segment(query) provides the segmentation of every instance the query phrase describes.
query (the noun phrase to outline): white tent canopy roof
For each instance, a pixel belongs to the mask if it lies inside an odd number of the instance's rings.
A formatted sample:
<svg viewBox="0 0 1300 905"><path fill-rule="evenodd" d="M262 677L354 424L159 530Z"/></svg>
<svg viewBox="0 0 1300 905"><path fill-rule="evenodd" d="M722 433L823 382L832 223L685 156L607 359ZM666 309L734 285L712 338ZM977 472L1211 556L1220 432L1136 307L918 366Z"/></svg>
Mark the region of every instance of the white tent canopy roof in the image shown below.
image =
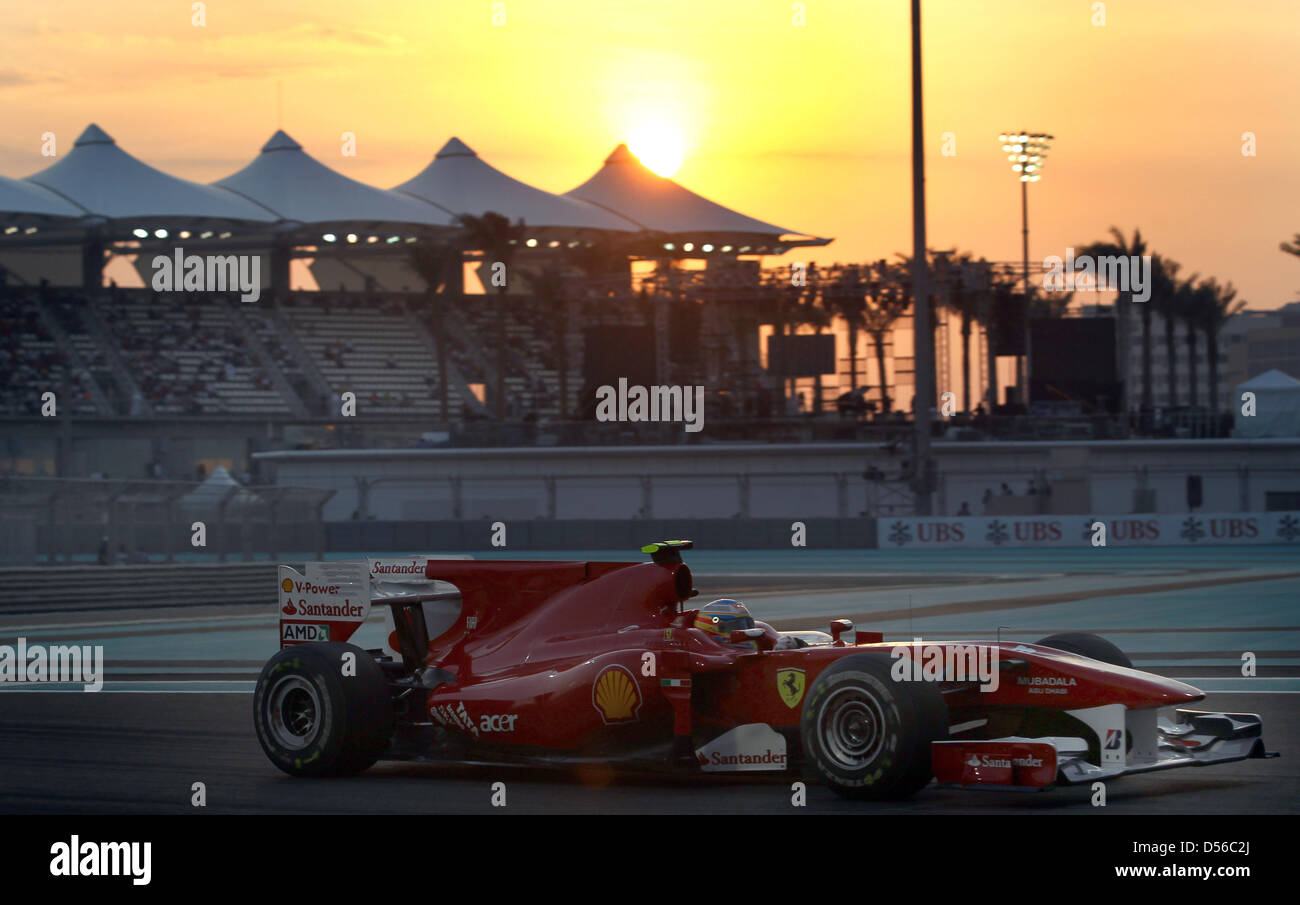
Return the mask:
<svg viewBox="0 0 1300 905"><path fill-rule="evenodd" d="M270 212L246 200L201 184L174 177L144 163L118 147L114 139L96 125L90 124L66 156L49 167L25 178L26 182L51 190L89 214L113 220L180 219L209 219L239 221L273 222L275 218Z"/></svg>
<svg viewBox="0 0 1300 905"><path fill-rule="evenodd" d="M249 199L275 212L281 220L304 224L393 223L450 226L453 221L450 215L423 201L370 186L330 169L303 151L302 147L281 129L263 147L259 156L239 171L212 184Z"/></svg>
<svg viewBox="0 0 1300 905"><path fill-rule="evenodd" d="M1234 425L1233 436L1238 437L1300 437L1300 381L1276 369L1265 372L1238 385L1233 399ZM1254 415L1243 414L1243 392L1254 393Z"/></svg>
<svg viewBox="0 0 1300 905"><path fill-rule="evenodd" d="M228 505L245 505L257 502L258 496L254 493L245 489L232 477L224 466L217 465L200 484L179 499L180 506L191 508L215 507L229 497Z"/></svg>
<svg viewBox="0 0 1300 905"><path fill-rule="evenodd" d="M746 216L707 199L683 187L671 179L659 176L640 163L624 144L619 144L605 161L604 166L583 184L566 193L569 197L578 198L617 213L649 230L677 234L731 234L777 236L789 234L793 231Z"/></svg>
<svg viewBox="0 0 1300 905"><path fill-rule="evenodd" d="M0 217L9 218L13 215L36 215L42 217L58 217L79 218L84 216L84 211L55 193L36 184L0 176Z"/></svg>
<svg viewBox="0 0 1300 905"><path fill-rule="evenodd" d="M1238 385L1237 389L1250 391L1264 389L1300 390L1300 381L1276 369L1271 369L1256 376Z"/></svg>
<svg viewBox="0 0 1300 905"><path fill-rule="evenodd" d="M639 226L621 217L582 201L541 190L513 178L485 162L460 139L453 137L443 147L432 162L413 178L393 189L425 200L452 214L480 216L491 210L514 221L522 219L527 226L637 231Z"/></svg>

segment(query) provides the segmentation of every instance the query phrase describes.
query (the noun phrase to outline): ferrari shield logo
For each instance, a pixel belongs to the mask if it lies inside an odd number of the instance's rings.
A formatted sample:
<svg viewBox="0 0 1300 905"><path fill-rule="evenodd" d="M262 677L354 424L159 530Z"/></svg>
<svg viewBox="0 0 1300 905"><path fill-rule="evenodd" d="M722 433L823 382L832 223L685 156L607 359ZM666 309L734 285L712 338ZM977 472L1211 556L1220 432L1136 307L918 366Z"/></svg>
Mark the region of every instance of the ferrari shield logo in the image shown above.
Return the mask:
<svg viewBox="0 0 1300 905"><path fill-rule="evenodd" d="M796 668L785 668L777 671L777 684L780 697L785 704L792 709L796 707L802 699L805 689L805 670Z"/></svg>

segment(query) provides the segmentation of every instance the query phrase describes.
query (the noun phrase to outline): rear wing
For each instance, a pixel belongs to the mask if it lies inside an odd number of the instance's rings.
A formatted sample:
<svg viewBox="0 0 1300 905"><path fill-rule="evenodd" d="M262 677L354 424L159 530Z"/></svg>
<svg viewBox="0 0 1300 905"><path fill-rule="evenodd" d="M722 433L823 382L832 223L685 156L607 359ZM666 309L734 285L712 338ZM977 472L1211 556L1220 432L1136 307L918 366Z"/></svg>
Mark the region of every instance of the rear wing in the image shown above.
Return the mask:
<svg viewBox="0 0 1300 905"><path fill-rule="evenodd" d="M385 604L432 604L420 608L426 619L435 623L425 625L426 633L437 629L430 638L447 628L439 625L448 614L453 620L460 611L459 592L447 582L427 578L428 560L471 559L470 555L443 555L431 554L411 557L308 562L300 572L292 566L280 565L278 571L278 596L280 644L282 648L298 644L328 641L347 641L370 619L374 603L382 606L386 628L383 647L390 655L401 655L388 644L394 633L394 608Z"/></svg>

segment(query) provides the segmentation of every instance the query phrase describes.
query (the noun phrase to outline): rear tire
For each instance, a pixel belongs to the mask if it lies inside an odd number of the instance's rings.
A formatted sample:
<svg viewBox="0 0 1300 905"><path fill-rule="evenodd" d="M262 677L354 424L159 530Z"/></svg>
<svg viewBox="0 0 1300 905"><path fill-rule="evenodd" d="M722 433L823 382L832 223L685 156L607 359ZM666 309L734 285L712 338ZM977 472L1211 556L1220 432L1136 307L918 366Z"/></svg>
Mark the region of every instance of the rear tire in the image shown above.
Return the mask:
<svg viewBox="0 0 1300 905"><path fill-rule="evenodd" d="M932 779L930 742L947 738L947 709L937 685L928 682L894 681L890 671L895 659L880 651L846 656L825 669L814 682L806 698L801 717L802 743L810 772L840 796L852 799L882 800L908 798Z"/></svg>
<svg viewBox="0 0 1300 905"><path fill-rule="evenodd" d="M1116 645L1094 634L1077 632L1050 635L1040 640L1037 644L1118 666L1133 668L1132 662Z"/></svg>
<svg viewBox="0 0 1300 905"><path fill-rule="evenodd" d="M304 644L282 649L264 665L254 694L254 721L258 739L269 759L281 770L293 776L340 776L359 772L373 765L389 744L394 730L394 715L386 677L378 663L362 649L342 642ZM355 655L355 675L343 675L346 654Z"/></svg>

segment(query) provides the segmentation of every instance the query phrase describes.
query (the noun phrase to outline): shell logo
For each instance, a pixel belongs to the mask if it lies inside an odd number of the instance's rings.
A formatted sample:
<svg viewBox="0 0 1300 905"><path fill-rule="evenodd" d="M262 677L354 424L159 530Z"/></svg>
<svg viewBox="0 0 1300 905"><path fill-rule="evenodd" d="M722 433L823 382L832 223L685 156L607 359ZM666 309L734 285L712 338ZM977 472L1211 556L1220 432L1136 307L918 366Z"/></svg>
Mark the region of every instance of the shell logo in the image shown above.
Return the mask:
<svg viewBox="0 0 1300 905"><path fill-rule="evenodd" d="M621 666L612 665L607 667L598 674L593 684L592 702L606 725L634 722L638 719L639 710L642 705L641 693L634 677L630 671Z"/></svg>
<svg viewBox="0 0 1300 905"><path fill-rule="evenodd" d="M286 577L281 583L282 590L286 592L291 592L293 588L292 580Z"/></svg>

